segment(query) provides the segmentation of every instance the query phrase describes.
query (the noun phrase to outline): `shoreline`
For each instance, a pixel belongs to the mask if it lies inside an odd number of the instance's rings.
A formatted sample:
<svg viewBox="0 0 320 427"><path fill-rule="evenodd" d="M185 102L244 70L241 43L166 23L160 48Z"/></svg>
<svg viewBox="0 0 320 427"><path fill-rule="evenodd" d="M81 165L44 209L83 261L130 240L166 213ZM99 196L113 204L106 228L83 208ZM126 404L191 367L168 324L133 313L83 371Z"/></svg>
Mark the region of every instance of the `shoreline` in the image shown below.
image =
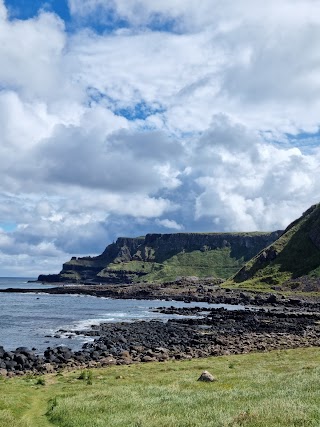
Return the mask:
<svg viewBox="0 0 320 427"><path fill-rule="evenodd" d="M73 351L66 347L49 347L42 355L37 355L31 350L21 347L13 351L7 351L0 346L0 376L22 375L27 373L38 374L55 372L61 369L78 369L145 362L188 359L229 354L239 354L257 351L266 351L301 347L320 346L320 323L319 302L296 298L286 298L270 294L264 295L251 294L245 292L216 289L210 296L209 302L206 295L188 295L195 302L199 301L216 303L244 305L245 309L231 311L220 308L187 307L179 308L172 307L156 309L162 313L186 316L193 316L170 319L166 322L157 320L109 323L102 323L80 333L94 338L94 342L85 343L80 351ZM118 288L113 290L96 287L82 287L66 286L40 290L24 289L23 292L59 294L81 294L112 298L116 294L118 298L125 298ZM168 299L185 300L185 295L155 295L131 293L126 292L125 299ZM20 292L20 289L7 289L0 292ZM254 306L254 310L250 310L248 306Z"/></svg>
<svg viewBox="0 0 320 427"><path fill-rule="evenodd" d="M320 311L320 294L314 297L301 294L291 293L284 295L276 293L257 291L252 291L233 288L225 288L215 285L211 286L200 284L193 285L179 284L179 282L172 282L163 284L134 284L112 285L95 285L60 283L48 284L51 287L38 289L30 288L12 288L0 289L0 293L33 293L38 294L42 293L49 294L88 295L98 297L117 299L158 300L192 302L203 302L215 304L247 305L260 306L275 306L302 307L311 306Z"/></svg>
<svg viewBox="0 0 320 427"><path fill-rule="evenodd" d="M187 305L183 308L162 308L162 313L194 317L169 319L166 323L158 320L128 322L102 323L87 330L74 332L95 339L83 345L81 350L73 351L65 346L47 348L41 355L22 346L13 351L7 351L0 345L0 376L22 375L26 373L39 374L53 372L63 369L87 368L155 361L177 360L228 354L237 354L255 351L268 351L277 349L316 346L320 346L320 298L310 298L293 294L286 296L278 294L253 292L197 283L191 284L174 282L165 284L103 285L89 285L57 284L58 286L39 289L19 288L0 289L0 293L17 293L85 295L115 299L183 301ZM188 307L189 302L200 302L244 306L244 310L230 311L219 308L196 308Z"/></svg>

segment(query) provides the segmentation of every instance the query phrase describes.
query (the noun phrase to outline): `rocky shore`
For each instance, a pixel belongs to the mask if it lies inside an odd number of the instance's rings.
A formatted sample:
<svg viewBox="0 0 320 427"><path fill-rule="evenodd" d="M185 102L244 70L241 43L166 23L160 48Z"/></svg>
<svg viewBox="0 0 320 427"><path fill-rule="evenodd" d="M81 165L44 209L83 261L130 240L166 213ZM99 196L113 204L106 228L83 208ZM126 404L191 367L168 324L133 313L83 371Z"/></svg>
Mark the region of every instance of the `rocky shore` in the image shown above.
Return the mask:
<svg viewBox="0 0 320 427"><path fill-rule="evenodd" d="M320 317L318 303L313 304L299 300L288 300L282 305L269 296L269 307L230 311L223 309L184 308L178 309L173 307L158 309L168 314L178 314L182 316L165 322L157 321L142 321L130 323L107 323L92 327L90 331L82 331L89 336L97 336L93 342L85 344L80 351L72 351L66 347L48 348L43 355L37 355L34 351L21 347L11 352L0 347L0 375L5 376L21 375L27 373L41 374L64 369L88 368L144 362L191 359L202 357L246 353L254 351L267 351L279 349L314 346L320 346Z"/></svg>
<svg viewBox="0 0 320 427"><path fill-rule="evenodd" d="M275 305L298 307L314 307L315 310L320 310L320 294L311 298L306 296L291 294L284 296L280 294L252 292L235 289L221 288L221 281L216 283L211 280L190 280L182 279L172 282L157 284L147 284L143 283L124 285L68 285L61 283L54 287L40 289L14 288L0 289L0 292L25 293L69 294L78 294L117 299L139 299L152 300L156 299L181 301L188 302L205 302L219 304L250 305L258 306Z"/></svg>

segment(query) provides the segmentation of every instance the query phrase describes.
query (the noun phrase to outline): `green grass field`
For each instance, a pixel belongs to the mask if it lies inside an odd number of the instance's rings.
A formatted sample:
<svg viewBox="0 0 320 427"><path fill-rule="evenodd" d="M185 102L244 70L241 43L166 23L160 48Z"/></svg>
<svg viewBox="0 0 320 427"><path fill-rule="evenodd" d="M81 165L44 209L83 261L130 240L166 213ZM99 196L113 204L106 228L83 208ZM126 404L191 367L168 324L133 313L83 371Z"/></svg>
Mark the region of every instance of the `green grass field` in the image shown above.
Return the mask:
<svg viewBox="0 0 320 427"><path fill-rule="evenodd" d="M127 366L118 366L97 370L49 375L41 378L28 376L17 378L0 380L0 427L44 427L48 426L71 427L234 427L242 426L255 427L320 427L320 348L309 348L213 358L174 362L143 364ZM217 379L216 383L198 383L197 379L203 370L209 370Z"/></svg>

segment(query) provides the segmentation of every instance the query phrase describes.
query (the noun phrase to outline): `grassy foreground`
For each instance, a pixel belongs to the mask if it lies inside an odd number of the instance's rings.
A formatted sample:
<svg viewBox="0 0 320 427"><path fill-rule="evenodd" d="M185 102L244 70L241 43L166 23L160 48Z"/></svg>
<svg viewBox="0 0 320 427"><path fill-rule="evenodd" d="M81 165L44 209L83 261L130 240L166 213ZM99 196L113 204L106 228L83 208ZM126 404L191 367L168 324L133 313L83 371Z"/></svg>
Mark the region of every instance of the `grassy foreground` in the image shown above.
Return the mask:
<svg viewBox="0 0 320 427"><path fill-rule="evenodd" d="M110 367L105 369L49 375L41 378L24 377L9 379L0 379L0 427L44 427L48 426L71 427L232 427L244 426L253 427L320 427L320 348L303 349L288 350L176 362L157 363ZM217 378L217 382L209 383L196 382L202 370L208 370Z"/></svg>

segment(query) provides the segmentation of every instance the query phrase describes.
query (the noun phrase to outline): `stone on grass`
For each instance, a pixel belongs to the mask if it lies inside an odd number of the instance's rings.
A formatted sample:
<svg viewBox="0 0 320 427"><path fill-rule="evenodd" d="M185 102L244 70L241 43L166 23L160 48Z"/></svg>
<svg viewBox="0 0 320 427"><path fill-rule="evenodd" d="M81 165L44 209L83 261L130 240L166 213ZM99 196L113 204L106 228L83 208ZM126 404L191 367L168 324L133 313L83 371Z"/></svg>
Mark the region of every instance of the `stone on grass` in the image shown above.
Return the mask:
<svg viewBox="0 0 320 427"><path fill-rule="evenodd" d="M0 370L0 377L6 377L7 375L7 370L2 368Z"/></svg>
<svg viewBox="0 0 320 427"><path fill-rule="evenodd" d="M213 375L209 372L207 371L203 371L201 375L198 379L198 381L211 382L216 381L216 380Z"/></svg>

